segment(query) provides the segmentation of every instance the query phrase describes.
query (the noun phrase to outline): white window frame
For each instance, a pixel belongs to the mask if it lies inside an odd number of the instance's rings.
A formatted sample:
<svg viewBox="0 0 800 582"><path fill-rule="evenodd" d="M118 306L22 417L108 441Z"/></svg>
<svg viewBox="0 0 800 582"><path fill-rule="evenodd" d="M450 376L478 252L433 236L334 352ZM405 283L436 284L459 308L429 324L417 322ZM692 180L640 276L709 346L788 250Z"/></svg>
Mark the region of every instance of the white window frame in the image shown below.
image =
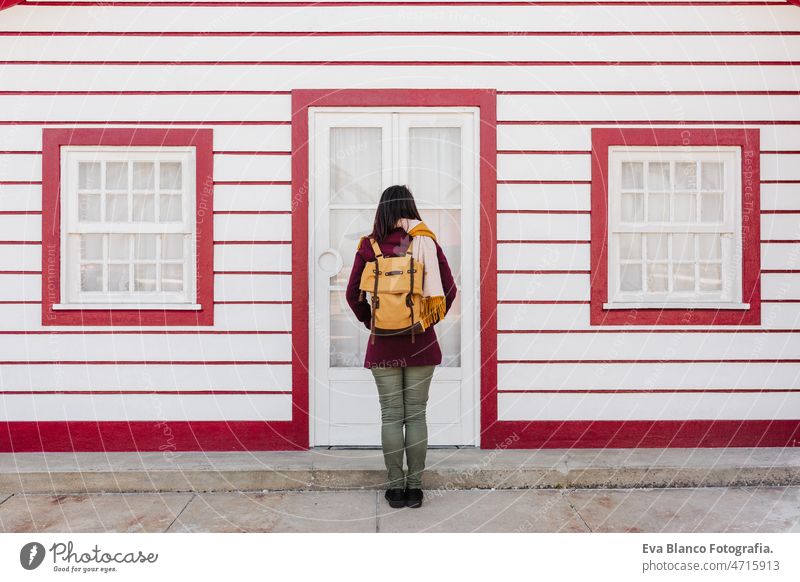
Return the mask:
<svg viewBox="0 0 800 582"><path fill-rule="evenodd" d="M60 219L60 282L61 302L52 306L57 310L80 309L199 310L203 307L197 303L196 269L197 265L196 236L196 159L194 146L61 146ZM93 162L126 161L130 163L139 161L180 162L182 174L182 220L171 222L104 222L105 195L101 199L101 222L80 222L78 218L78 162ZM183 291L121 292L93 291L80 291L80 234L183 234ZM160 278L160 243L157 243L156 272ZM128 183L129 200L132 192L132 171L129 171ZM103 244L103 262L107 261L108 243ZM159 192L159 172L155 171L155 191ZM158 194L156 194L155 212L158 213Z"/></svg>
<svg viewBox="0 0 800 582"><path fill-rule="evenodd" d="M742 237L741 148L717 146L610 146L609 150L608 221L607 237L608 253L607 275L608 283L608 302L603 304L604 309L660 308L665 309L708 308L719 309L748 309L750 304L742 302L742 270L743 264ZM619 251L616 233L661 233L665 232L692 233L713 233L722 235L722 291L684 291L648 292L621 291L619 287ZM724 162L723 221L719 223L702 223L698 221L685 224L685 228L674 228L675 222L647 222L647 172L645 168L643 188L644 217L641 223L621 222L621 178L622 162L671 162L670 209L674 208L675 176L675 162L698 162ZM672 275L672 245L668 244L668 281ZM702 176L699 170L695 192L701 192ZM642 256L643 278L646 277L646 256Z"/></svg>

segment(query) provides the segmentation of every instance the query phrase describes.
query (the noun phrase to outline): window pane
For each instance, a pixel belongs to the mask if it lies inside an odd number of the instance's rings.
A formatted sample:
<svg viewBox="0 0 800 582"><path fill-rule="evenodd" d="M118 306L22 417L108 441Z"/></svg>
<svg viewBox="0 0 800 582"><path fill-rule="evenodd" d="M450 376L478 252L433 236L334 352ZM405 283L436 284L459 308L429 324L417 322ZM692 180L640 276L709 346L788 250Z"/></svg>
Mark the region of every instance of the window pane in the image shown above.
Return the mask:
<svg viewBox="0 0 800 582"><path fill-rule="evenodd" d="M136 193L133 197L133 220L137 222L153 222L155 219L155 195L137 195Z"/></svg>
<svg viewBox="0 0 800 582"><path fill-rule="evenodd" d="M668 257L668 235L663 233L646 234L647 258L650 259L666 260Z"/></svg>
<svg viewBox="0 0 800 582"><path fill-rule="evenodd" d="M648 165L648 190L652 191L656 190L661 191L667 191L671 189L670 180L670 164L661 162L650 162Z"/></svg>
<svg viewBox="0 0 800 582"><path fill-rule="evenodd" d="M677 263L673 265L673 289L676 291L694 291L694 263Z"/></svg>
<svg viewBox="0 0 800 582"><path fill-rule="evenodd" d="M677 233L672 235L673 248L672 249L672 259L676 261L690 261L694 259L694 234L681 234Z"/></svg>
<svg viewBox="0 0 800 582"><path fill-rule="evenodd" d="M135 267L135 291L156 291L156 268L155 264L137 264Z"/></svg>
<svg viewBox="0 0 800 582"><path fill-rule="evenodd" d="M674 218L676 222L696 222L696 196L692 194L678 194L676 193L673 198L675 207L674 210Z"/></svg>
<svg viewBox="0 0 800 582"><path fill-rule="evenodd" d="M113 222L124 222L128 221L128 199L127 194L117 195L108 194L106 198L106 221Z"/></svg>
<svg viewBox="0 0 800 582"><path fill-rule="evenodd" d="M85 234L80 236L80 251L82 260L102 260L103 256L103 235L99 234Z"/></svg>
<svg viewBox="0 0 800 582"><path fill-rule="evenodd" d="M460 367L461 327L461 299L462 295L458 293L445 319L435 325L436 332L442 355L442 361L441 366L448 367Z"/></svg>
<svg viewBox="0 0 800 582"><path fill-rule="evenodd" d="M699 284L701 290L717 291L722 289L721 263L701 263L699 267L700 271L700 277Z"/></svg>
<svg viewBox="0 0 800 582"><path fill-rule="evenodd" d="M723 163L717 162L702 162L702 186L703 190L723 190Z"/></svg>
<svg viewBox="0 0 800 582"><path fill-rule="evenodd" d="M81 265L81 291L102 291L103 268L102 264L91 263Z"/></svg>
<svg viewBox="0 0 800 582"><path fill-rule="evenodd" d="M627 222L642 222L644 219L644 211L643 194L622 194L621 199L621 220Z"/></svg>
<svg viewBox="0 0 800 582"><path fill-rule="evenodd" d="M681 190L695 190L697 187L697 170L695 162L676 162L675 169L675 177L676 189Z"/></svg>
<svg viewBox="0 0 800 582"><path fill-rule="evenodd" d="M129 260L130 258L129 244L130 236L128 235L109 235L109 259L114 260Z"/></svg>
<svg viewBox="0 0 800 582"><path fill-rule="evenodd" d="M369 331L362 322L355 319L345 299L343 291L335 291L330 293L330 366L335 367L362 367L364 362L364 355L369 337Z"/></svg>
<svg viewBox="0 0 800 582"><path fill-rule="evenodd" d="M111 264L109 267L109 292L128 292L130 289L129 274L129 264Z"/></svg>
<svg viewBox="0 0 800 582"><path fill-rule="evenodd" d="M618 234L619 246L619 254L621 260L641 259L641 235L637 234Z"/></svg>
<svg viewBox="0 0 800 582"><path fill-rule="evenodd" d="M155 166L153 162L133 162L133 174L132 178L133 182L133 188L141 190L154 190L155 186Z"/></svg>
<svg viewBox="0 0 800 582"><path fill-rule="evenodd" d="M159 185L162 190L167 189L178 190L182 189L182 164L179 162L162 162L159 164L160 168Z"/></svg>
<svg viewBox="0 0 800 582"><path fill-rule="evenodd" d="M335 127L330 129L330 198L332 203L361 203L376 204L382 191L382 129L378 127Z"/></svg>
<svg viewBox="0 0 800 582"><path fill-rule="evenodd" d="M89 222L96 222L100 221L101 215L101 195L95 195L81 194L79 197L78 216L80 221Z"/></svg>
<svg viewBox="0 0 800 582"><path fill-rule="evenodd" d="M721 222L723 219L723 199L721 194L711 193L703 193L701 196L701 222Z"/></svg>
<svg viewBox="0 0 800 582"><path fill-rule="evenodd" d="M179 292L183 290L183 264L162 264L162 291L173 292Z"/></svg>
<svg viewBox="0 0 800 582"><path fill-rule="evenodd" d="M172 259L179 260L183 258L184 235L164 235L162 242L162 257L165 259Z"/></svg>
<svg viewBox="0 0 800 582"><path fill-rule="evenodd" d="M654 222L665 222L670 220L669 205L669 194L654 194L650 193L648 196L648 220Z"/></svg>
<svg viewBox="0 0 800 582"><path fill-rule="evenodd" d="M720 235L714 234L698 234L699 256L700 260L721 259L721 239Z"/></svg>
<svg viewBox="0 0 800 582"><path fill-rule="evenodd" d="M461 204L461 127L410 127L409 132L409 186L418 204Z"/></svg>
<svg viewBox="0 0 800 582"><path fill-rule="evenodd" d="M366 209L362 210L330 210L330 247L337 249L342 258L343 266L335 278L331 279L331 284L345 285L347 283L360 237L367 234L371 231L375 213L375 209Z"/></svg>
<svg viewBox="0 0 800 582"><path fill-rule="evenodd" d="M159 235L151 234L144 235L136 235L134 241L134 256L136 260L151 260L156 259L156 237Z"/></svg>
<svg viewBox="0 0 800 582"><path fill-rule="evenodd" d="M121 190L126 191L128 187L128 162L106 162L106 190Z"/></svg>
<svg viewBox="0 0 800 582"><path fill-rule="evenodd" d="M182 221L181 196L179 195L166 195L162 193L160 196L159 217L160 222Z"/></svg>
<svg viewBox="0 0 800 582"><path fill-rule="evenodd" d="M668 267L667 263L647 263L647 291L662 292L668 290L668 282L667 278L668 272Z"/></svg>
<svg viewBox="0 0 800 582"><path fill-rule="evenodd" d="M620 267L620 287L621 291L642 291L642 264L622 264Z"/></svg>
<svg viewBox="0 0 800 582"><path fill-rule="evenodd" d="M634 190L639 190L643 189L643 163L639 162L622 162L622 177L621 184L623 189Z"/></svg>
<svg viewBox="0 0 800 582"><path fill-rule="evenodd" d="M88 189L99 190L101 187L101 166L100 162L79 162L78 167L79 171L78 186L81 189Z"/></svg>
<svg viewBox="0 0 800 582"><path fill-rule="evenodd" d="M436 235L438 244L442 248L456 284L460 286L461 248L461 212L457 210L440 210L426 209L420 211L422 219Z"/></svg>

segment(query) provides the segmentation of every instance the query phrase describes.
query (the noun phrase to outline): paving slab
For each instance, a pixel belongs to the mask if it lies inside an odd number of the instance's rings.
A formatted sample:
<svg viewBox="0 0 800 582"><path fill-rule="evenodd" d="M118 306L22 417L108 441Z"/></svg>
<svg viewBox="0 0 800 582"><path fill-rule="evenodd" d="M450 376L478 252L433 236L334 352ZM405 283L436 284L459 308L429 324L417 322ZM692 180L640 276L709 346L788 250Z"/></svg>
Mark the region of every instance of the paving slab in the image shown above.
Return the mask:
<svg viewBox="0 0 800 582"><path fill-rule="evenodd" d="M197 494L167 531L172 532L376 532L376 491L312 492L283 491L278 492L244 493L219 493Z"/></svg>
<svg viewBox="0 0 800 582"><path fill-rule="evenodd" d="M168 493L164 494L134 494L52 495L14 495L0 505L0 532L57 532L61 533L94 532L164 532L192 498L192 494Z"/></svg>
<svg viewBox="0 0 800 582"><path fill-rule="evenodd" d="M566 497L593 532L654 532L672 533L705 532L800 532L800 487L718 487L621 490L571 490L566 493Z"/></svg>
<svg viewBox="0 0 800 582"><path fill-rule="evenodd" d="M530 490L508 491L473 490L469 491L426 491L422 508L405 508L397 510L391 509L382 498L378 511L378 532L482 532L486 533L533 532L589 532L588 528L564 498L562 492L554 490Z"/></svg>

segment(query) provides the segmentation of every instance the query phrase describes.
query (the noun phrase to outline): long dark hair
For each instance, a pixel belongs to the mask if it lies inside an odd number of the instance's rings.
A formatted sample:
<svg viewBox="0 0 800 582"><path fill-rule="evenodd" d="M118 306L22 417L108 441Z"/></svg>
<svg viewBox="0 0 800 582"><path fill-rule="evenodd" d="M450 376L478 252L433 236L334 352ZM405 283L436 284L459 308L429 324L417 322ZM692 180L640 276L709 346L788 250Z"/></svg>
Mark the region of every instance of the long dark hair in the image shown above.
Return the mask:
<svg viewBox="0 0 800 582"><path fill-rule="evenodd" d="M402 218L408 218L422 220L411 192L405 185L393 185L384 190L379 201L375 217L371 236L380 242L394 229L397 221Z"/></svg>

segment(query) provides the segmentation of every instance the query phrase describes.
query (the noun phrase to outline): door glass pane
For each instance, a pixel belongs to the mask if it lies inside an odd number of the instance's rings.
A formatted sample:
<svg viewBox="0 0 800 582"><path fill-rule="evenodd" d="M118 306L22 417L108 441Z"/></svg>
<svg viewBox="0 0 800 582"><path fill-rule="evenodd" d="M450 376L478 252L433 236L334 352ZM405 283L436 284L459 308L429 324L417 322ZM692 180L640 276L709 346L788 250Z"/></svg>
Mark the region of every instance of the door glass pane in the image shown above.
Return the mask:
<svg viewBox="0 0 800 582"><path fill-rule="evenodd" d="M349 279L351 269L360 237L371 233L375 213L375 209L364 209L362 210L330 210L330 245L340 253L343 264L342 268L336 276L331 278L331 285L346 285Z"/></svg>
<svg viewBox="0 0 800 582"><path fill-rule="evenodd" d="M330 203L367 204L377 204L382 191L382 127L332 127L330 131Z"/></svg>
<svg viewBox="0 0 800 582"><path fill-rule="evenodd" d="M425 209L420 211L421 217L434 233L437 241L444 253L454 278L457 286L460 286L461 256L461 211L456 209L444 210Z"/></svg>
<svg viewBox="0 0 800 582"><path fill-rule="evenodd" d="M460 275L461 271L461 210L434 210L428 209L420 211L424 222L428 225L435 234L450 267L458 292L455 300L445 319L435 326L437 336L443 357L441 366L460 367L461 335L461 323L460 300L462 292Z"/></svg>
<svg viewBox="0 0 800 582"><path fill-rule="evenodd" d="M362 367L364 363L364 358L369 337L369 330L355 318L346 301L344 291L331 291L330 296L330 367Z"/></svg>
<svg viewBox="0 0 800 582"><path fill-rule="evenodd" d="M408 172L409 186L418 204L461 204L461 127L410 127L409 132L409 165Z"/></svg>

